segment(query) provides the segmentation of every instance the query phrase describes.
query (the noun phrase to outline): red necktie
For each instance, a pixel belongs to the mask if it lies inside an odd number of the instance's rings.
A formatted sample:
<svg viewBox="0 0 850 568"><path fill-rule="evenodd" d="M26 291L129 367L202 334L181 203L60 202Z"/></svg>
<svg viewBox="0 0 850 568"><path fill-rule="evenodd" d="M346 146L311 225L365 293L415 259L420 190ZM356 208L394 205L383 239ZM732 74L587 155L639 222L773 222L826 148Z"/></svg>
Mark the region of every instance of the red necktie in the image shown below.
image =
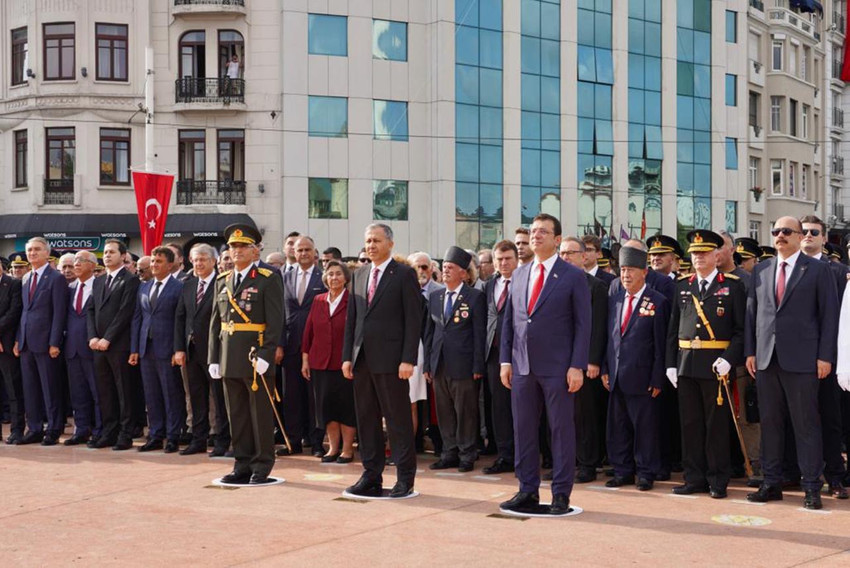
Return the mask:
<svg viewBox="0 0 850 568"><path fill-rule="evenodd" d="M505 280L503 289L497 302L497 311L501 312L507 299L510 280Z"/></svg>
<svg viewBox="0 0 850 568"><path fill-rule="evenodd" d="M33 271L32 276L30 283L29 296L29 301L32 301L37 286L37 282L38 276L37 272Z"/></svg>
<svg viewBox="0 0 850 568"><path fill-rule="evenodd" d="M77 288L77 294L75 302L75 311L79 316L82 312L84 283L80 282Z"/></svg>
<svg viewBox="0 0 850 568"><path fill-rule="evenodd" d="M621 325L621 335L623 335L628 325L631 316L633 311L633 305L634 295L627 295L627 306L624 319Z"/></svg>
<svg viewBox="0 0 850 568"><path fill-rule="evenodd" d="M377 267L373 269L372 277L368 291L367 301L369 305L370 305L374 297L376 290L378 282L378 277L381 270Z"/></svg>
<svg viewBox="0 0 850 568"><path fill-rule="evenodd" d="M779 277L776 286L776 300L777 306L781 305L784 296L786 285L786 269L787 263L783 261L780 264L780 268Z"/></svg>
<svg viewBox="0 0 850 568"><path fill-rule="evenodd" d="M531 314L538 299L542 290L544 282L544 266L542 263L538 265L540 269L538 277L534 284L528 306L528 314Z"/></svg>

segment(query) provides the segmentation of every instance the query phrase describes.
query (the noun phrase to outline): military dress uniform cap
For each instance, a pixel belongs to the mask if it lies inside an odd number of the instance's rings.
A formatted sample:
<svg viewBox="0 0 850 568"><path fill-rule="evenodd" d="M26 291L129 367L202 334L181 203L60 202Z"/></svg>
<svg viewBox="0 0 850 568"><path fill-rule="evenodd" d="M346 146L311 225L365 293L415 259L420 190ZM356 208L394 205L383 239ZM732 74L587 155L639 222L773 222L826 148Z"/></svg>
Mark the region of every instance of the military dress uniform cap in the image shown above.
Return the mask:
<svg viewBox="0 0 850 568"><path fill-rule="evenodd" d="M676 239L662 234L659 234L648 239L646 243L648 250L648 254L655 254L674 253L678 258L682 258L684 256L684 252Z"/></svg>
<svg viewBox="0 0 850 568"><path fill-rule="evenodd" d="M843 256L842 251L840 247L831 243L826 243L824 247L824 255L839 261L843 261Z"/></svg>
<svg viewBox="0 0 850 568"><path fill-rule="evenodd" d="M724 243L723 237L712 231L703 229L699 229L687 233L687 239L690 244L688 248L688 253L699 252L709 252L722 247Z"/></svg>
<svg viewBox="0 0 850 568"><path fill-rule="evenodd" d="M692 267L692 265L690 257L686 256L680 259L679 264L680 270L690 270Z"/></svg>
<svg viewBox="0 0 850 568"><path fill-rule="evenodd" d="M610 261L613 257L611 249L602 247L601 250L602 254L602 258L598 259L597 265L602 268L606 268L610 266Z"/></svg>
<svg viewBox="0 0 850 568"><path fill-rule="evenodd" d="M227 227L224 232L225 239L228 244L238 243L251 245L261 243L262 236L257 228L248 224L232 224Z"/></svg>
<svg viewBox="0 0 850 568"><path fill-rule="evenodd" d="M776 256L776 249L773 247L764 245L760 247L761 251L760 260L772 258Z"/></svg>
<svg viewBox="0 0 850 568"><path fill-rule="evenodd" d="M138 262L139 258L140 258L139 255L138 255L134 253L130 253L130 255L132 259L134 262Z"/></svg>
<svg viewBox="0 0 850 568"><path fill-rule="evenodd" d="M26 256L26 252L15 252L10 255L9 260L12 267L19 266L30 266Z"/></svg>
<svg viewBox="0 0 850 568"><path fill-rule="evenodd" d="M446 250L444 262L450 262L457 265L464 270L468 269L470 263L472 258L470 254L460 247L452 246Z"/></svg>
<svg viewBox="0 0 850 568"><path fill-rule="evenodd" d="M105 267L105 265L102 258L98 258L97 261L97 266L101 267Z"/></svg>
<svg viewBox="0 0 850 568"><path fill-rule="evenodd" d="M735 240L735 251L742 259L746 260L760 257L762 253L757 241L748 237L740 237Z"/></svg>

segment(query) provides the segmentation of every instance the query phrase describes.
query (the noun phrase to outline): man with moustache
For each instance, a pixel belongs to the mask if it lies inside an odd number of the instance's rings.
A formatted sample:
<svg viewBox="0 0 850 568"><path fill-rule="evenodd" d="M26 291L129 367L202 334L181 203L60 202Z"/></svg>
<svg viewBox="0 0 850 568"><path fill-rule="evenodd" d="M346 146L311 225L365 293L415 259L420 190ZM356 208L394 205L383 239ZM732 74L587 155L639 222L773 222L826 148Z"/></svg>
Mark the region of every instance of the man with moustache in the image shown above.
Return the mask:
<svg viewBox="0 0 850 568"><path fill-rule="evenodd" d="M756 503L782 499L783 461L785 450L785 421L790 417L797 448L797 460L802 476L801 485L805 492L803 506L808 509L822 509L821 490L824 464L820 413L818 405L819 383L830 375L836 352L839 302L834 278L827 264L801 254L802 224L794 217L782 217L775 222L772 232L777 256L758 265L754 271L747 306L745 355L748 372L756 379L759 391L763 482L758 491L747 494L747 499Z"/></svg>
<svg viewBox="0 0 850 568"><path fill-rule="evenodd" d="M22 299L22 285L21 280L4 273L3 267L0 265L0 376L2 376L7 401L9 406L10 434L5 440L6 444L16 444L23 438L25 421L22 380L19 358L14 355L12 350L20 321L23 306Z"/></svg>

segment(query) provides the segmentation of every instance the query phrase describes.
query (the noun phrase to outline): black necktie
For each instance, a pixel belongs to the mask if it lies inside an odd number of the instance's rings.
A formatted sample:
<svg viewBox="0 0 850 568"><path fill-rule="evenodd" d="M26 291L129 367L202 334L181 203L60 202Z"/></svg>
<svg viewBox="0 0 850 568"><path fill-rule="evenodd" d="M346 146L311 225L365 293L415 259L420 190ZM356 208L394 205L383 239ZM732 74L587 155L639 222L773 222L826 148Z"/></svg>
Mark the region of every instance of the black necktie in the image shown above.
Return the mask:
<svg viewBox="0 0 850 568"><path fill-rule="evenodd" d="M150 302L152 311L154 310L158 299L162 282L158 281L155 284L154 290L150 298Z"/></svg>
<svg viewBox="0 0 850 568"><path fill-rule="evenodd" d="M103 298L105 298L110 290L113 278L112 274L107 276L106 284L103 290Z"/></svg>
<svg viewBox="0 0 850 568"><path fill-rule="evenodd" d="M242 275L241 273L237 273L236 282L235 281L234 291L238 289L241 284L242 279Z"/></svg>
<svg viewBox="0 0 850 568"><path fill-rule="evenodd" d="M704 298L706 294L708 282L705 279L701 281L700 286L700 294L701 298Z"/></svg>

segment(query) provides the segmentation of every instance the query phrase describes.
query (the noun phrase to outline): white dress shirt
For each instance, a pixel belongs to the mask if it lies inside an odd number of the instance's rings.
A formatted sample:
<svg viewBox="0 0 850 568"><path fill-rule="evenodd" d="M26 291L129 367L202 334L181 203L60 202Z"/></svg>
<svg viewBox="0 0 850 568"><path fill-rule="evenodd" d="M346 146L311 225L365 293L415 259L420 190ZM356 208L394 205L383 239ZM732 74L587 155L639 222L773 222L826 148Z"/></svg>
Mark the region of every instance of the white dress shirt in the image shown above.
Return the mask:
<svg viewBox="0 0 850 568"><path fill-rule="evenodd" d="M463 281L454 289L450 289L447 287L445 294L445 299L443 307L443 313L445 313L447 306L454 304L458 297L459 292L463 285Z"/></svg>
<svg viewBox="0 0 850 568"><path fill-rule="evenodd" d="M527 300L530 300L532 291L539 275L539 267L541 264L536 257L532 264L529 277L528 292L528 296ZM546 260L542 262L544 269L544 276L543 286L544 286L558 257L557 252Z"/></svg>
<svg viewBox="0 0 850 568"><path fill-rule="evenodd" d="M510 279L506 279L500 276L499 276L496 281L494 288L494 299L497 304L500 298L503 291Z"/></svg>
<svg viewBox="0 0 850 568"><path fill-rule="evenodd" d="M787 284L793 271L795 265L801 253L799 250L787 259L783 259L779 253L777 253L776 261L777 259L776 272L774 286L774 291L778 283L781 272L781 264L784 260L786 264L785 271L785 278L786 292L787 290Z"/></svg>
<svg viewBox="0 0 850 568"><path fill-rule="evenodd" d="M375 266L370 265L369 276L366 289L368 295L368 291L372 284L372 280L375 268L379 270L377 281L375 286L376 290L386 270L388 265L392 259L392 256L379 265Z"/></svg>
<svg viewBox="0 0 850 568"><path fill-rule="evenodd" d="M171 273L164 278L160 281L155 279L149 293L149 298L152 297L157 288L157 282L161 282L159 289L158 295L161 295L168 281L172 277Z"/></svg>
<svg viewBox="0 0 850 568"><path fill-rule="evenodd" d="M86 303L91 295L94 277L90 277L87 281L80 281L78 278L74 283L70 284L74 291L72 303L72 307L75 307L76 305L78 290L79 286L83 286L82 304L84 307Z"/></svg>
<svg viewBox="0 0 850 568"><path fill-rule="evenodd" d="M327 294L327 298L326 300L329 306L329 310L330 316L334 316L333 315L347 292L345 288L334 300L331 300L331 295L330 290Z"/></svg>
<svg viewBox="0 0 850 568"><path fill-rule="evenodd" d="M719 271L715 268L707 277L703 278L697 274L698 288L701 292L703 288L702 284L704 280L706 283L706 287L705 285L706 290L711 286Z"/></svg>
<svg viewBox="0 0 850 568"><path fill-rule="evenodd" d="M642 288L632 296L631 302L632 304L632 310L628 317L634 317L636 309L639 304L640 300L646 289L646 283ZM629 291L625 291L624 301L620 324L621 328L625 322L626 315L628 312L628 307L630 296Z"/></svg>

